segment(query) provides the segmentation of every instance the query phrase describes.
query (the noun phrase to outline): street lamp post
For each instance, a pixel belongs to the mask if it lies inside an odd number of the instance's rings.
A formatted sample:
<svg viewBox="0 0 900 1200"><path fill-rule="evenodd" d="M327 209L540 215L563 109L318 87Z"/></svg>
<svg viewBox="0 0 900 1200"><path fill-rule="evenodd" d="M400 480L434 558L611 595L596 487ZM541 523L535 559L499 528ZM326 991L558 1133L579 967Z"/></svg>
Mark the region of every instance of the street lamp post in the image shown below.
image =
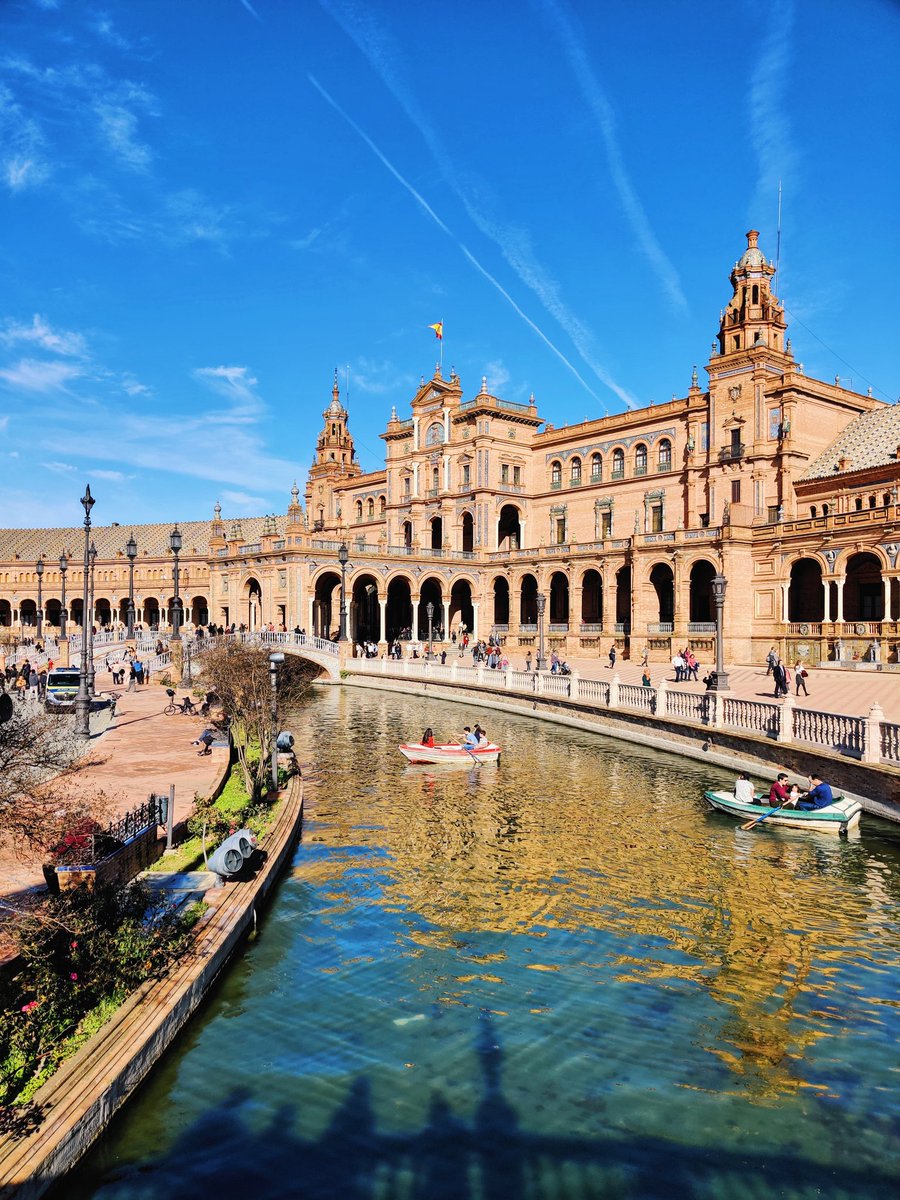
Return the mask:
<svg viewBox="0 0 900 1200"><path fill-rule="evenodd" d="M712 584L713 597L716 610L716 666L710 690L715 691L729 691L729 682L728 677L724 670L723 612L725 595L727 586L727 579L723 574L718 573L713 577Z"/></svg>
<svg viewBox="0 0 900 1200"><path fill-rule="evenodd" d="M87 659L88 653L88 636L87 617L89 601L89 559L91 523L90 516L91 509L95 503L88 485L81 501L85 512L84 529L83 578L81 649L79 672L79 684L75 702L75 731L77 736L90 738L90 697L88 689Z"/></svg>
<svg viewBox="0 0 900 1200"><path fill-rule="evenodd" d="M66 575L68 567L68 559L64 550L60 556L59 563L61 582L60 636L60 641L66 640L67 634L67 619L68 615L66 605Z"/></svg>
<svg viewBox="0 0 900 1200"><path fill-rule="evenodd" d="M36 562L36 570L38 581L37 612L36 615L36 635L39 640L42 636L43 618L42 595L42 579L44 571L43 555L41 555Z"/></svg>
<svg viewBox="0 0 900 1200"><path fill-rule="evenodd" d="M542 671L546 669L546 661L544 651L544 617L546 602L546 597L542 592L538 592L536 599L537 603L538 625L538 655L536 665L536 671Z"/></svg>
<svg viewBox="0 0 900 1200"><path fill-rule="evenodd" d="M182 534L176 525L170 533L169 546L174 558L173 576L174 586L174 592L172 612L172 627L173 631L170 637L171 641L180 641L181 611L181 605L179 587L179 556L182 546Z"/></svg>
<svg viewBox="0 0 900 1200"><path fill-rule="evenodd" d="M434 606L433 602L429 601L426 606L426 610L428 619L428 648L425 657L429 661L435 658L432 641L433 633L433 626Z"/></svg>
<svg viewBox="0 0 900 1200"><path fill-rule="evenodd" d="M94 655L93 629L95 614L95 565L98 554L96 546L92 540L89 552L90 568L90 619L88 627L88 690L91 697L95 696L95 678Z"/></svg>
<svg viewBox="0 0 900 1200"><path fill-rule="evenodd" d="M338 639L340 643L347 639L346 618L346 591L345 586L346 568L349 556L347 544L342 542L338 551L338 559L340 564L341 572L340 609L339 635Z"/></svg>
<svg viewBox="0 0 900 1200"><path fill-rule="evenodd" d="M278 789L278 777L277 762L278 748L277 744L278 732L277 723L278 719L277 704L277 683L278 667L284 662L285 656L283 652L273 650L269 655L269 664L271 692L272 735L271 758L271 786L274 794Z"/></svg>
<svg viewBox="0 0 900 1200"><path fill-rule="evenodd" d="M127 622L126 637L130 642L134 637L134 619L135 615L134 594L134 565L137 554L137 545L132 533L126 545L126 555L129 561L129 586L127 612Z"/></svg>

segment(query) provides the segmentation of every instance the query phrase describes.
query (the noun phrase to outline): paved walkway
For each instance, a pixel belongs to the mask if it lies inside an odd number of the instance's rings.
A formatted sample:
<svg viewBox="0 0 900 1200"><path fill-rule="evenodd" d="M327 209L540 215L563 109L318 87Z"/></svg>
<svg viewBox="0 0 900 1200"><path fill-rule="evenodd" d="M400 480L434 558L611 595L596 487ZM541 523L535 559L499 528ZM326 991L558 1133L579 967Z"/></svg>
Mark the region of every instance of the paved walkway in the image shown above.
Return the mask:
<svg viewBox="0 0 900 1200"><path fill-rule="evenodd" d="M823 668L810 670L806 683L810 696L795 698L795 683L791 683L791 695L798 707L849 715L867 715L873 703L880 703L887 721L900 722L900 673L858 669ZM737 698L769 702L775 702L773 680L763 666L726 666L732 695ZM602 658L568 658L568 665L582 677L607 680L612 676L605 652ZM698 692L706 691L702 683L675 683L674 668L651 662L649 672L654 688L664 679L674 688ZM640 684L642 675L640 659L623 661L620 655L614 668L622 683ZM524 650L513 650L509 661L514 670L525 669ZM448 654L446 669L455 661L466 666L472 666L472 655L468 652L462 658ZM701 679L715 664L702 663L699 672ZM435 662L435 668L440 669L440 662Z"/></svg>
<svg viewBox="0 0 900 1200"><path fill-rule="evenodd" d="M89 754L101 761L74 777L73 786L86 795L101 790L115 801L117 811L124 812L144 801L151 792L168 792L170 784L175 784L175 821L182 820L190 813L196 793L208 794L219 777L228 754L226 748L214 748L210 756L198 757L197 748L190 744L208 723L202 718L162 714L168 698L163 687L152 683L132 692L112 685L110 672L97 671L96 690L120 694L115 717L102 734L91 737ZM40 858L20 859L5 847L0 853L0 896L10 896L43 884Z"/></svg>

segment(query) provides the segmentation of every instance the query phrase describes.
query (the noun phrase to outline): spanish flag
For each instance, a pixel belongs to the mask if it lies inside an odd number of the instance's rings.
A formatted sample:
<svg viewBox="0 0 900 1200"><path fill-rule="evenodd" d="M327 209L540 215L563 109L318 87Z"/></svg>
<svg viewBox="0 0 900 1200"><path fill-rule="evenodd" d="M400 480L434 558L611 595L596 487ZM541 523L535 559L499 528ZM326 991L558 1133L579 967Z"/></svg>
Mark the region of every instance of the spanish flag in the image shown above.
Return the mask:
<svg viewBox="0 0 900 1200"><path fill-rule="evenodd" d="M443 334L443 322L439 322L434 324L429 325L429 328L433 329L438 340L442 340Z"/></svg>

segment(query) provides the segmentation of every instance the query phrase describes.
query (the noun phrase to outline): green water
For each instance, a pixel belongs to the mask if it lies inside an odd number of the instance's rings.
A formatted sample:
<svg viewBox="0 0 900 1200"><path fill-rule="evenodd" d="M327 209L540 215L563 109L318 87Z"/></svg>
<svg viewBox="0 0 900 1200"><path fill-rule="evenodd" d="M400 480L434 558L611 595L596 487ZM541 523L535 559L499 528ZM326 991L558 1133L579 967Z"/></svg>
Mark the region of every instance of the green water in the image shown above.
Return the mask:
<svg viewBox="0 0 900 1200"><path fill-rule="evenodd" d="M900 828L870 823L855 841L786 831L745 833L702 803L702 787L732 776L653 751L481 709L373 692L331 689L318 694L294 725L301 762L316 764L303 841L260 932L176 1047L75 1178L63 1183L65 1196L180 1200L202 1196L494 1200L570 1197L884 1197L900 1192L897 1133ZM431 724L439 740L478 718L505 750L500 767L430 768L405 766L395 747Z"/></svg>

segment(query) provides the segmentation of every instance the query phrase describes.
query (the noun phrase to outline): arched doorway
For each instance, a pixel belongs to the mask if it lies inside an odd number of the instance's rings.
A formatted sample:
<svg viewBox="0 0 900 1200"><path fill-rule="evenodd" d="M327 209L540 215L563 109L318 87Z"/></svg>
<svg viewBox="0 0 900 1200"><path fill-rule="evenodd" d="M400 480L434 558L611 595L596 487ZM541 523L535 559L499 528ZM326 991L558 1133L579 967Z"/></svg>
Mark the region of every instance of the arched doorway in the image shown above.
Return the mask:
<svg viewBox="0 0 900 1200"><path fill-rule="evenodd" d="M558 631L564 631L568 629L569 615L569 581L566 573L557 571L551 577L549 599L549 620L551 627L556 626Z"/></svg>
<svg viewBox="0 0 900 1200"><path fill-rule="evenodd" d="M256 578L251 577L246 580L243 590L243 603L239 623L244 624L246 628L252 631L260 628L263 624L262 609L262 592L260 583Z"/></svg>
<svg viewBox="0 0 900 1200"><path fill-rule="evenodd" d="M190 621L195 627L207 624L209 619L208 608L208 602L206 596L195 596L192 600L190 606Z"/></svg>
<svg viewBox="0 0 900 1200"><path fill-rule="evenodd" d="M378 600L378 587L376 578L370 574L362 574L353 580L349 616L349 635L356 644L368 641L378 642L380 637L380 612Z"/></svg>
<svg viewBox="0 0 900 1200"><path fill-rule="evenodd" d="M467 580L457 580L452 587L450 597L450 626L452 631L456 631L458 636L463 628L471 634L475 628L474 615L474 608L472 603L471 586Z"/></svg>
<svg viewBox="0 0 900 1200"><path fill-rule="evenodd" d="M402 534L403 544L407 551L411 551L413 540L413 529L411 521L404 521L402 527Z"/></svg>
<svg viewBox="0 0 900 1200"><path fill-rule="evenodd" d="M530 574L525 574L520 581L520 624L524 626L530 625L536 627L538 619L537 604L538 587L536 578Z"/></svg>
<svg viewBox="0 0 900 1200"><path fill-rule="evenodd" d="M866 552L852 555L847 563L844 588L844 618L848 621L882 621L884 617L884 594L880 561L874 554Z"/></svg>
<svg viewBox="0 0 900 1200"><path fill-rule="evenodd" d="M689 621L695 623L713 623L715 619L715 610L712 587L712 581L716 573L716 568L706 560L701 560L693 564L690 572L689 591Z"/></svg>
<svg viewBox="0 0 900 1200"><path fill-rule="evenodd" d="M493 629L498 629L502 632L508 630L510 618L510 598L509 581L505 576L499 575L494 578L493 585Z"/></svg>
<svg viewBox="0 0 900 1200"><path fill-rule="evenodd" d="M337 637L339 632L340 614L340 575L333 571L326 571L316 579L313 600L312 631L314 635L328 639Z"/></svg>
<svg viewBox="0 0 900 1200"><path fill-rule="evenodd" d="M428 621L427 606L430 602L433 606L432 625L432 636L434 641L443 636L443 616L442 593L440 581L430 576L420 584L420 596L417 608L417 618L418 622L417 631L418 640L428 640Z"/></svg>
<svg viewBox="0 0 900 1200"><path fill-rule="evenodd" d="M80 597L73 597L69 606L69 618L71 623L80 627L82 625L83 613L83 599Z"/></svg>
<svg viewBox="0 0 900 1200"><path fill-rule="evenodd" d="M0 600L0 626L9 627L12 625L12 612L9 600Z"/></svg>
<svg viewBox="0 0 900 1200"><path fill-rule="evenodd" d="M674 621L674 575L672 569L668 564L658 563L652 569L650 575L650 581L655 591L657 600L658 624L663 625L671 625Z"/></svg>
<svg viewBox="0 0 900 1200"><path fill-rule="evenodd" d="M160 611L158 602L155 597L150 597L144 602L143 613L143 623L154 629L158 628Z"/></svg>
<svg viewBox="0 0 900 1200"><path fill-rule="evenodd" d="M443 544L443 522L441 516L435 516L430 523L430 545L432 550L437 551L441 551Z"/></svg>
<svg viewBox="0 0 900 1200"><path fill-rule="evenodd" d="M403 577L396 577L389 582L387 593L387 606L386 617L387 637L389 642L412 637L413 613L410 581Z"/></svg>
<svg viewBox="0 0 900 1200"><path fill-rule="evenodd" d="M582 579L582 593L581 622L582 626L596 626L598 631L602 624L602 578L598 570L590 569L584 572Z"/></svg>
<svg viewBox="0 0 900 1200"><path fill-rule="evenodd" d="M100 597L96 599L94 607L94 619L96 624L101 628L108 628L111 624L111 604L109 599L105 597Z"/></svg>
<svg viewBox="0 0 900 1200"><path fill-rule="evenodd" d="M793 622L821 622L824 618L824 595L821 566L816 559L802 558L793 563L791 567L788 595L788 621Z"/></svg>
<svg viewBox="0 0 900 1200"><path fill-rule="evenodd" d="M498 549L520 549L521 541L521 530L519 509L514 505L506 504L501 507L498 523L497 543Z"/></svg>
<svg viewBox="0 0 900 1200"><path fill-rule="evenodd" d="M45 609L44 620L46 624L58 628L60 625L61 601L57 599L48 599L45 604ZM0 619L0 624L3 624L2 619Z"/></svg>
<svg viewBox="0 0 900 1200"><path fill-rule="evenodd" d="M616 621L617 631L629 635L631 630L631 566L623 566L616 573Z"/></svg>
<svg viewBox="0 0 900 1200"><path fill-rule="evenodd" d="M37 621L37 610L36 601L29 599L25 599L20 602L19 609L19 623L21 627L36 627Z"/></svg>
<svg viewBox="0 0 900 1200"><path fill-rule="evenodd" d="M462 518L462 533L461 537L462 543L461 548L464 553L472 553L474 550L474 520L471 513L465 512Z"/></svg>

